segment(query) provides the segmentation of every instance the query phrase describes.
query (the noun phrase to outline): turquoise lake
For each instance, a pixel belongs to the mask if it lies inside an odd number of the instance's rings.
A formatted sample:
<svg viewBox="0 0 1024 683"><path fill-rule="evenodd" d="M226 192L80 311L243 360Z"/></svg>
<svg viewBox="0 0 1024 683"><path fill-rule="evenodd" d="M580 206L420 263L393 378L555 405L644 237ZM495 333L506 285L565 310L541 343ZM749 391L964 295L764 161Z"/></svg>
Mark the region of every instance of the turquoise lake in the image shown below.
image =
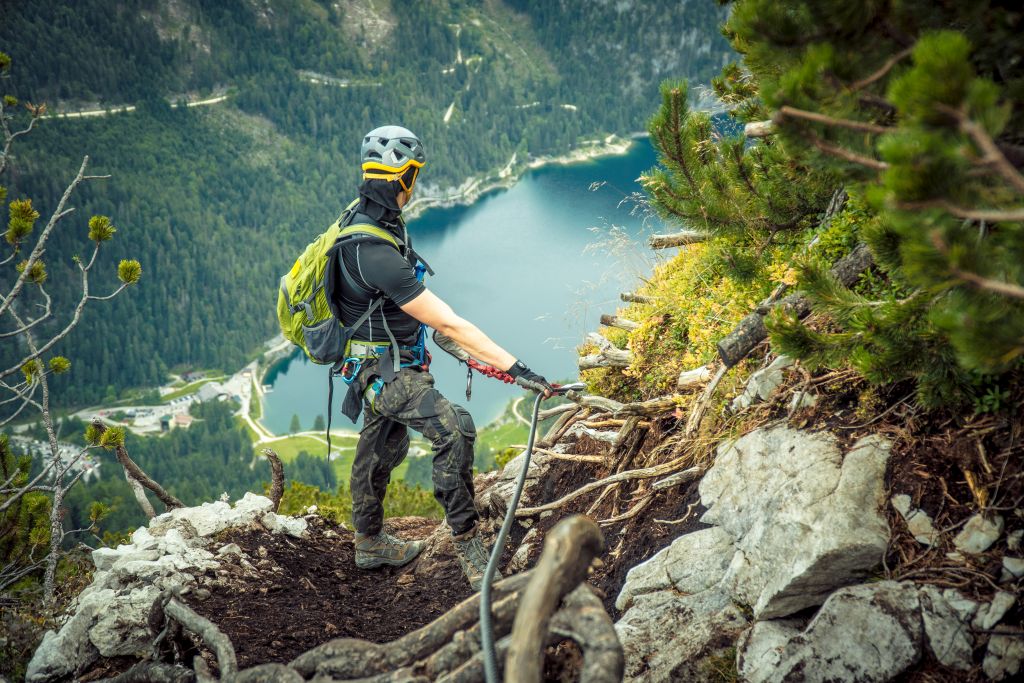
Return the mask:
<svg viewBox="0 0 1024 683"><path fill-rule="evenodd" d="M566 166L550 166L528 172L512 188L487 194L471 206L429 210L408 224L416 250L429 262L437 274L426 281L429 288L499 344L552 381L576 379L576 349L589 331L597 330L601 313L613 313L620 304L618 293L635 289L641 277L648 276L655 254L645 246L648 234L661 231L659 219L649 216L630 197L640 189L636 178L655 164L655 153L646 140L639 140L627 154ZM265 380L273 389L266 397L263 424L276 434L288 433L292 415L298 415L303 430L311 429L317 415L327 415L327 370L310 363L299 351L273 368ZM434 348L432 370L441 393L468 408L479 426L494 420L521 390L478 375L474 378L472 400L465 402L466 367ZM345 387L336 379L333 428L354 427L339 411Z"/></svg>

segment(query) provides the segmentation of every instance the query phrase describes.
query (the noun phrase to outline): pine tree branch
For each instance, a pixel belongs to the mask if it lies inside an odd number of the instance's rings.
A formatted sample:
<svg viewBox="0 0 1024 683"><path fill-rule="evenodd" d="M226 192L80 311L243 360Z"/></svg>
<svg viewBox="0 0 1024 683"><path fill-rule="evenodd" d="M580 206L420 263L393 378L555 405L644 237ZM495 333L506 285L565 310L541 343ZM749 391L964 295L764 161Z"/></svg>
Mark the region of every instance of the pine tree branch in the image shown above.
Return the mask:
<svg viewBox="0 0 1024 683"><path fill-rule="evenodd" d="M963 270L956 266L950 264L949 268L950 274L959 279L974 285L978 288L1019 299L1024 299L1024 287L1012 283L986 278L976 273ZM949 249L938 230L933 230L930 234L931 240L937 251L945 256L949 257Z"/></svg>
<svg viewBox="0 0 1024 683"><path fill-rule="evenodd" d="M964 112L942 104L936 104L937 108L953 117L958 122L960 130L969 136L984 154L981 163L993 165L1006 181L1020 193L1024 193L1024 176L1014 167L981 125L971 120Z"/></svg>
<svg viewBox="0 0 1024 683"><path fill-rule="evenodd" d="M946 200L935 200L908 202L899 202L895 208L909 211L934 208L939 208L956 217L974 221L983 221L995 223L1000 222L1024 222L1024 209L1008 210L984 209L969 209L954 204Z"/></svg>
<svg viewBox="0 0 1024 683"><path fill-rule="evenodd" d="M0 301L0 315L7 311L21 291L28 277L33 265L41 258L50 234L60 220L75 209L63 209L76 187L82 182L88 162L89 157L85 156L81 166L76 176L66 189L58 203L57 207L40 236L26 263L25 267L19 275L7 296Z"/></svg>
<svg viewBox="0 0 1024 683"><path fill-rule="evenodd" d="M894 55L889 59L877 70L865 78L855 82L848 87L851 92L855 92L863 89L871 85L884 77L901 61L912 54L913 48L909 47Z"/></svg>
<svg viewBox="0 0 1024 683"><path fill-rule="evenodd" d="M744 165L743 152L743 145L735 145L732 149L732 154L738 174L751 194L755 197L760 198L760 194L754 186Z"/></svg>
<svg viewBox="0 0 1024 683"><path fill-rule="evenodd" d="M885 162L869 157L858 154L850 150L826 142L818 137L813 135L809 135L810 142L817 148L827 154L838 157L856 164L879 171L883 171L889 168L889 164Z"/></svg>
<svg viewBox="0 0 1024 683"><path fill-rule="evenodd" d="M892 131L892 127L847 119L837 118L814 112L807 111L784 105L777 112L774 119L776 123L781 123L782 119L789 118L795 118L823 124L832 127L837 127L877 134L882 134Z"/></svg>

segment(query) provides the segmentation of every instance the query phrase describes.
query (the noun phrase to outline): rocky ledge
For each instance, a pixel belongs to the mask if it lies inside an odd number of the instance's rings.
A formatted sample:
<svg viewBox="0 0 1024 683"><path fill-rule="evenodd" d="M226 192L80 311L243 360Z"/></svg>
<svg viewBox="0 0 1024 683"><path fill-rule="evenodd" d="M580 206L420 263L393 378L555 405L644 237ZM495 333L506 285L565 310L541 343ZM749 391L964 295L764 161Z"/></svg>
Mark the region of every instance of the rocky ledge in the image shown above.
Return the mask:
<svg viewBox="0 0 1024 683"><path fill-rule="evenodd" d="M884 514L884 477L890 452L890 442L878 436L865 437L844 450L833 434L796 430L778 423L719 446L717 459L698 486L708 527L681 536L658 554L631 570L615 604L623 613L616 627L626 655L627 679L650 681L718 681L717 668L735 670L741 680L759 683L790 681L890 681L928 655L950 670L980 670L991 680L1007 680L1020 673L1024 650L1019 624L1001 623L1014 606L1013 577L988 601L973 600L953 589L902 581L880 581L882 560L891 536Z"/></svg>
<svg viewBox="0 0 1024 683"><path fill-rule="evenodd" d="M239 552L237 546L216 543L214 536L228 529L259 524L271 533L302 537L306 532L308 520L274 514L272 501L262 496L248 493L233 505L220 501L190 508L180 508L153 518L148 527L140 527L132 534L132 543L112 548L99 548L92 553L96 571L92 582L78 597L71 612L59 630L47 632L28 666L26 680L32 682L57 680L80 673L102 657L144 657L150 653L154 636L149 622L153 607L165 596L186 594L197 587L202 575L220 570L226 556Z"/></svg>

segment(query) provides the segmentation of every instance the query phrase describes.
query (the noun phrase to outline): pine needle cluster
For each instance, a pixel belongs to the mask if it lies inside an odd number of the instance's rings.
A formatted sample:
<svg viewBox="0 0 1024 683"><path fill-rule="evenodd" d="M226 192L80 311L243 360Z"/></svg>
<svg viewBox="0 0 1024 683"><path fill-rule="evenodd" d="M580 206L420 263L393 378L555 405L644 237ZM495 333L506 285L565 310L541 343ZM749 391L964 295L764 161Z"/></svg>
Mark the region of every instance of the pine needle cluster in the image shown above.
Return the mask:
<svg viewBox="0 0 1024 683"><path fill-rule="evenodd" d="M661 108L649 127L662 165L644 181L660 214L715 236L715 249L745 256L752 277L767 273L761 249L775 241L787 242L799 256L797 285L813 302L813 325L780 313L768 321L774 347L813 364L855 367L877 384L912 378L924 405L978 404L985 390L1009 377L1024 357L1024 71L1023 15L995 2L959 3L780 0L735 1L725 31L744 63L727 67L712 85L734 120L767 128L770 134L754 139L719 134L712 116L689 110L685 84L666 83ZM876 265L850 289L827 274L835 259L860 240L868 244ZM843 250L820 244L830 226L815 227L815 218L832 191L842 187L856 200L832 223L844 226Z"/></svg>

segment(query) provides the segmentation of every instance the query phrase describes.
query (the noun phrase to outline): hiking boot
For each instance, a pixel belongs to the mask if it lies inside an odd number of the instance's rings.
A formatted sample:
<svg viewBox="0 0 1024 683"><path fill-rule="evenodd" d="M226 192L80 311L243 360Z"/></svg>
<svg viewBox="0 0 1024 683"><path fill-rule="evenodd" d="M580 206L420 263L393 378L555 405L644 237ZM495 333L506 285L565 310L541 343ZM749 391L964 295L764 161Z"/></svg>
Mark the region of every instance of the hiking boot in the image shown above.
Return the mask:
<svg viewBox="0 0 1024 683"><path fill-rule="evenodd" d="M404 541L383 531L375 535L366 535L357 533L355 539L355 565L362 569L371 569L386 565L398 567L408 564L422 551L425 544L421 541Z"/></svg>
<svg viewBox="0 0 1024 683"><path fill-rule="evenodd" d="M476 527L469 531L453 537L453 542L458 561L473 590L477 592L481 588L489 557L489 553L482 541ZM501 574L496 568L493 580L496 581L502 578Z"/></svg>

